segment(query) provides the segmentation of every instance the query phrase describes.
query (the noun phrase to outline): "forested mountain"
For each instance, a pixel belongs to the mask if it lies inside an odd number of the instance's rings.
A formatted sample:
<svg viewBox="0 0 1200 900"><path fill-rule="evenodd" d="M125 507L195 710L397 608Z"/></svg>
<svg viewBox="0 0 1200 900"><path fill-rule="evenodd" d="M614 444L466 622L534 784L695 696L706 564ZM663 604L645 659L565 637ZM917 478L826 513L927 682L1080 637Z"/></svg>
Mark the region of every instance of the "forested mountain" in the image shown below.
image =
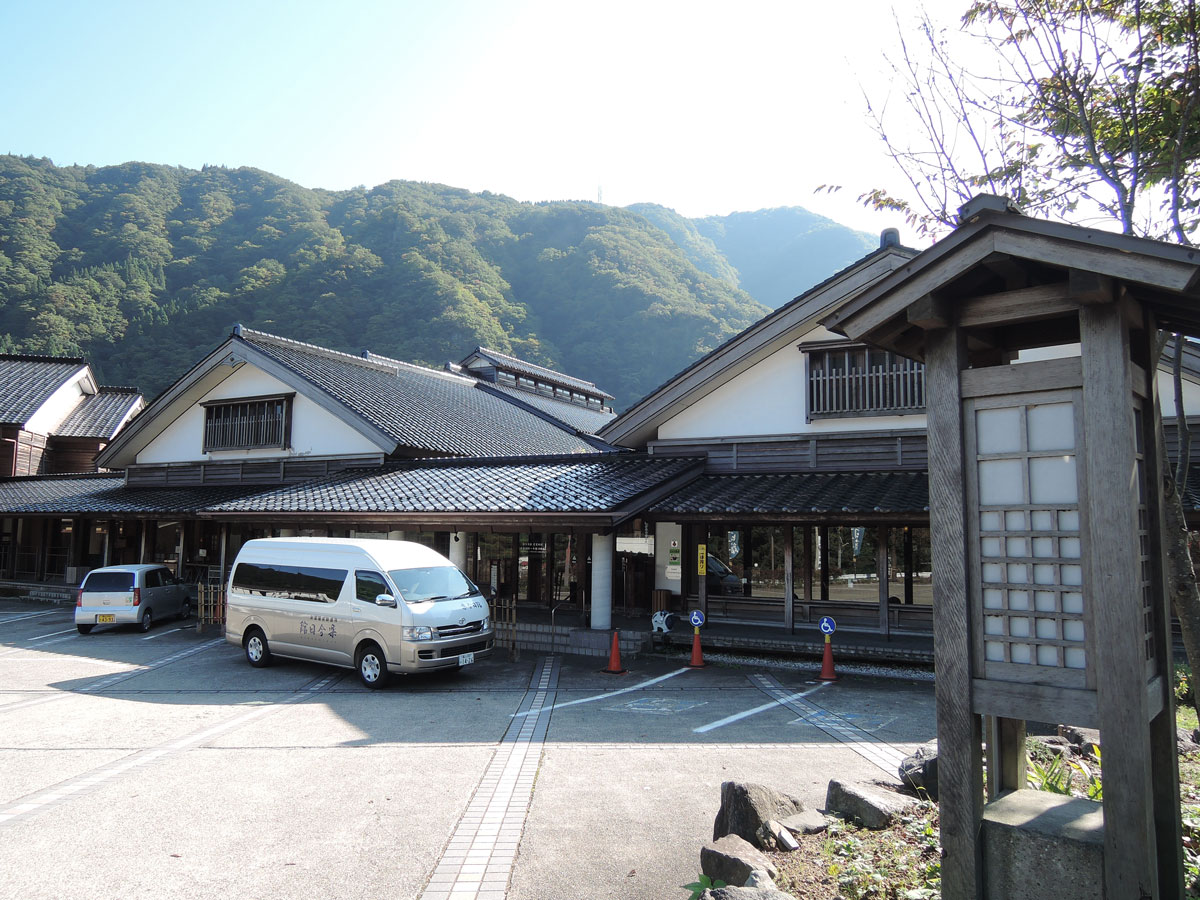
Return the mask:
<svg viewBox="0 0 1200 900"><path fill-rule="evenodd" d="M767 312L736 284L753 280L722 247L752 240L749 228L726 228L720 240L711 219L691 224L666 210L655 217L585 202L523 203L498 195L405 181L338 192L311 190L259 170L206 167L202 171L139 163L108 167L56 167L50 160L0 155L0 350L85 355L106 383L134 384L153 397L225 336L233 322L351 352L367 348L397 358L440 366L482 344L593 380L627 405ZM861 253L833 263L826 250L818 250L819 277L792 274L789 297Z"/></svg>
<svg viewBox="0 0 1200 900"><path fill-rule="evenodd" d="M698 268L741 288L760 302L776 309L878 246L878 237L854 230L798 207L785 207L694 219L685 218L668 208L653 204L636 204L628 207L664 230Z"/></svg>

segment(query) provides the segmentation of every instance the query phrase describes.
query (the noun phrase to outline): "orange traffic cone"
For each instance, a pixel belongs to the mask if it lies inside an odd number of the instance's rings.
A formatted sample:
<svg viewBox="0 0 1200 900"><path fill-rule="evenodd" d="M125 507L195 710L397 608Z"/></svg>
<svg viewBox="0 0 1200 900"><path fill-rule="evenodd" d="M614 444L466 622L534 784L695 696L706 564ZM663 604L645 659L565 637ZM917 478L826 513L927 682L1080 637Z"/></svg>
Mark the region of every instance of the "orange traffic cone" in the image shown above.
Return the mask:
<svg viewBox="0 0 1200 900"><path fill-rule="evenodd" d="M697 626L694 630L691 659L688 667L699 668L707 666L702 657L699 629Z"/></svg>
<svg viewBox="0 0 1200 900"><path fill-rule="evenodd" d="M823 681L836 681L839 677L835 671L834 666L831 641L830 636L826 634L825 641L822 667L819 679Z"/></svg>
<svg viewBox="0 0 1200 900"><path fill-rule="evenodd" d="M605 673L618 675L627 673L621 666L619 646L618 631L614 630L612 640L609 663L607 668L601 671Z"/></svg>

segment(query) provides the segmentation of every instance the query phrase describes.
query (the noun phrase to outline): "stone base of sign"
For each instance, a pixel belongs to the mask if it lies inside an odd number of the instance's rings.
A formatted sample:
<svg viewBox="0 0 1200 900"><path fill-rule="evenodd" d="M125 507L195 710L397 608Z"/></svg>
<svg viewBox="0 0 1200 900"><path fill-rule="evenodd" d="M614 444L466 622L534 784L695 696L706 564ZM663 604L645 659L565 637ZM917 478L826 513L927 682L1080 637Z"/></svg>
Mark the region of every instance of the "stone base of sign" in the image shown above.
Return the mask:
<svg viewBox="0 0 1200 900"><path fill-rule="evenodd" d="M982 821L986 900L998 900L1019 897L1052 897L1056 900L1093 900L1104 895L1104 823L1101 803L1034 790L1019 790L1005 795L985 806Z"/></svg>

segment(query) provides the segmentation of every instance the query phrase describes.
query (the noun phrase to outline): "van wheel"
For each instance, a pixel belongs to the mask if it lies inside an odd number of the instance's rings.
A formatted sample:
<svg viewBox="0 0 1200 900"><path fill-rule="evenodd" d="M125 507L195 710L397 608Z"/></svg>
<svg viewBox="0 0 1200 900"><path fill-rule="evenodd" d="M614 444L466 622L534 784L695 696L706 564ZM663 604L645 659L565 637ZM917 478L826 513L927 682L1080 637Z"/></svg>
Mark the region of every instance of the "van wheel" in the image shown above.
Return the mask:
<svg viewBox="0 0 1200 900"><path fill-rule="evenodd" d="M247 633L244 640L244 648L247 661L253 667L259 668L268 666L271 661L271 655L268 643L262 631L257 628L252 628Z"/></svg>
<svg viewBox="0 0 1200 900"><path fill-rule="evenodd" d="M78 624L77 629L79 633L85 635L91 633L95 625L89 624Z"/></svg>
<svg viewBox="0 0 1200 900"><path fill-rule="evenodd" d="M153 625L153 618L151 610L148 607L142 614L139 624L140 631L144 633L150 631Z"/></svg>
<svg viewBox="0 0 1200 900"><path fill-rule="evenodd" d="M361 681L368 689L379 689L385 687L388 681L388 672L386 660L380 648L375 643L367 643L358 651L356 666Z"/></svg>

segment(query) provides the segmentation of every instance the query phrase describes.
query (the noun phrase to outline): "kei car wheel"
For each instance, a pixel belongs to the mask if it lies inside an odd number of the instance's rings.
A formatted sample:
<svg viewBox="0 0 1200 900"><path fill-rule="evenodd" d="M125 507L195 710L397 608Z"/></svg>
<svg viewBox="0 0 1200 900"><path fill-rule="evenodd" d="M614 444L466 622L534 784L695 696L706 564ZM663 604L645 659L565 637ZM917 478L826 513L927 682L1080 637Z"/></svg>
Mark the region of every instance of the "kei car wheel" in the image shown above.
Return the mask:
<svg viewBox="0 0 1200 900"><path fill-rule="evenodd" d="M269 665L271 661L271 655L267 639L260 629L254 628L247 633L244 643L244 648L247 661L251 666L260 668Z"/></svg>
<svg viewBox="0 0 1200 900"><path fill-rule="evenodd" d="M383 653L378 646L373 643L367 643L358 652L356 667L361 681L368 689L379 689L385 687L388 681L388 672L386 660Z"/></svg>
<svg viewBox="0 0 1200 900"><path fill-rule="evenodd" d="M186 620L191 617L191 606L190 599L185 599L181 607L179 614L179 619Z"/></svg>
<svg viewBox="0 0 1200 900"><path fill-rule="evenodd" d="M144 633L150 631L153 626L153 617L150 608L143 611L139 623L140 631Z"/></svg>
<svg viewBox="0 0 1200 900"><path fill-rule="evenodd" d="M91 633L95 625L89 624L77 624L77 629L79 633L85 635Z"/></svg>

